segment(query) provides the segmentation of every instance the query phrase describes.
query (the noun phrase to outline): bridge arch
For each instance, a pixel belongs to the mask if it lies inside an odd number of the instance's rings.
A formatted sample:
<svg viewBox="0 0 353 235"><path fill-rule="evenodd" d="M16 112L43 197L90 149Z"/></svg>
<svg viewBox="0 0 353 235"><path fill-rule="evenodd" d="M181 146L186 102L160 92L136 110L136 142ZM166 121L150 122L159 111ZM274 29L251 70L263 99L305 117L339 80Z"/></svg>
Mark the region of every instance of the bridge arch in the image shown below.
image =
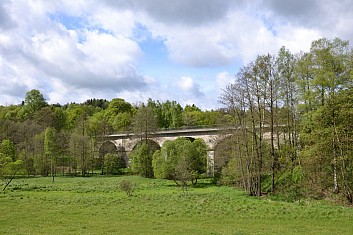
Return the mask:
<svg viewBox="0 0 353 235"><path fill-rule="evenodd" d="M132 151L136 149L140 144L146 143L151 147L158 150L159 149L161 148L160 144L154 140L152 139L149 139L145 140L139 140L131 150Z"/></svg>
<svg viewBox="0 0 353 235"><path fill-rule="evenodd" d="M99 146L98 153L98 157L96 160L96 168L100 169L102 174L103 174L104 170L104 165L106 160L105 158L107 154L112 154L117 155L118 158L122 168L125 168L129 166L129 160L126 153L124 146L120 145L115 145L117 144L113 141L109 140L104 142Z"/></svg>

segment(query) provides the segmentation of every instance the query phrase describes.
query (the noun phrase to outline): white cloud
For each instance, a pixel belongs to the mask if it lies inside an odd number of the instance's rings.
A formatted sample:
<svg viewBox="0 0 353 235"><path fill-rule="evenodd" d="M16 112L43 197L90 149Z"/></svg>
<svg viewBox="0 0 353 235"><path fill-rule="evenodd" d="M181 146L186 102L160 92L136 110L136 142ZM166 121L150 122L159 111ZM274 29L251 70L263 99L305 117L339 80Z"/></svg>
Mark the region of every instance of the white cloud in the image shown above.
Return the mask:
<svg viewBox="0 0 353 235"><path fill-rule="evenodd" d="M194 83L192 78L190 77L183 76L183 77L179 78L181 79L177 81L177 86L184 91L189 91L193 89L194 89Z"/></svg>
<svg viewBox="0 0 353 235"><path fill-rule="evenodd" d="M121 35L128 38L132 37L135 24L135 17L132 11L126 9L118 10L105 7L97 9L90 18L92 25L98 25L102 28L111 32L116 35Z"/></svg>
<svg viewBox="0 0 353 235"><path fill-rule="evenodd" d="M129 38L132 34L134 22L132 19L128 20L126 16L132 16L132 12L115 12L107 10L102 7L98 7L97 15L91 15L97 25L87 25L83 28L71 29L66 28L66 22L62 22L56 17L50 18L58 13L65 15L76 14L86 23L90 20L85 16L91 12L79 12L77 6L82 6L82 2L73 3L75 10L67 11L70 5L66 0L62 5L44 1L37 1L33 2L12 2L11 11L16 27L9 29L6 34L0 33L0 58L6 58L6 62L1 62L0 72L1 76L0 82L8 85L1 89L8 99L13 96L14 103L24 98L25 91L32 89L40 89L48 93L49 102L64 102L74 96L78 100L96 94L114 94L123 90L130 90L143 89L152 80L138 74L136 66L142 53L138 43ZM117 25L119 21L126 23L125 26L116 27L112 24L107 24L108 20L102 17L102 13L108 13ZM99 27L103 27L104 31L100 31ZM87 11L92 10L86 6ZM5 96L0 94L0 99Z"/></svg>
<svg viewBox="0 0 353 235"><path fill-rule="evenodd" d="M181 76L177 82L176 80L176 85L178 93L186 95L187 97L198 98L202 97L204 95L200 89L200 85L199 84L194 82L193 78L186 76Z"/></svg>
<svg viewBox="0 0 353 235"><path fill-rule="evenodd" d="M23 99L26 91L34 88L43 90L51 102L79 101L94 96L105 98L111 98L122 95L127 100L142 100L149 97L156 99L174 99L186 103L195 100L206 107L217 102L219 90L232 80L231 71L236 73L236 68L253 60L260 54L277 53L282 44L293 52L309 50L312 41L324 36L353 40L353 31L349 29L353 22L353 5L351 0L334 1L324 0L305 1L275 0L266 1L194 0L196 1L181 0L174 2L159 0L140 1L136 0L84 0L70 1L66 0L50 1L41 0L31 1L13 1L3 0L0 4L0 84L0 100L17 102ZM143 51L142 43L155 39L164 44L166 50L158 53L167 53L165 63L168 69L155 67L156 71L148 70L151 74L140 74L141 59L155 58ZM203 69L212 70L213 78L204 75ZM199 70L203 75L197 75ZM189 76L179 76L185 73ZM149 61L152 66L154 61Z"/></svg>
<svg viewBox="0 0 353 235"><path fill-rule="evenodd" d="M218 74L217 75L216 79L217 84L217 88L218 86L219 90L227 88L225 87L227 86L235 81L235 79L234 75L229 74L229 72L222 72Z"/></svg>

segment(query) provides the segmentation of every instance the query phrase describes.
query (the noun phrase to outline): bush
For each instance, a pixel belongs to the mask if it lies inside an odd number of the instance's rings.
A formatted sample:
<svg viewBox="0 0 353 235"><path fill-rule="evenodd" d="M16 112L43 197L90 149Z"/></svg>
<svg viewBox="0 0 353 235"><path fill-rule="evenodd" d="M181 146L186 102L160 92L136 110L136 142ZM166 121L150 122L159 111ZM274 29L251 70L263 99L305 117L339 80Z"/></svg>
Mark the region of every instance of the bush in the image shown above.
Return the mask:
<svg viewBox="0 0 353 235"><path fill-rule="evenodd" d="M127 194L127 196L131 196L134 191L136 187L136 184L133 182L129 180L122 180L119 185L119 189Z"/></svg>

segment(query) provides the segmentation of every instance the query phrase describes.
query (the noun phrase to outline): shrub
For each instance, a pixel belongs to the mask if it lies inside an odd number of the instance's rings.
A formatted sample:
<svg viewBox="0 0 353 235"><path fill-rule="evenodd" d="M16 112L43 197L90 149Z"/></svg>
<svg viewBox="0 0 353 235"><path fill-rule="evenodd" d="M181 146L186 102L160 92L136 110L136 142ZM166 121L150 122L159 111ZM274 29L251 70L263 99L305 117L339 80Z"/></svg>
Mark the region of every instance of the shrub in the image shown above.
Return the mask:
<svg viewBox="0 0 353 235"><path fill-rule="evenodd" d="M134 191L136 187L136 184L133 182L129 180L122 180L119 185L119 189L127 194L127 196L131 196Z"/></svg>

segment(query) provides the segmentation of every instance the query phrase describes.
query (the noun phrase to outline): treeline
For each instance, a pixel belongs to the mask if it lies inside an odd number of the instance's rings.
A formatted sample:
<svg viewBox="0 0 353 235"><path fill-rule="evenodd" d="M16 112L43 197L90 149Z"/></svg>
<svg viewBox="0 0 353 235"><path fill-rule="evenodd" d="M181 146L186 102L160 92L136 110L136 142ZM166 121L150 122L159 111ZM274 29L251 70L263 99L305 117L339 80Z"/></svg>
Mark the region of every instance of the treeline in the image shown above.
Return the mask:
<svg viewBox="0 0 353 235"><path fill-rule="evenodd" d="M226 87L223 92L220 101L236 121L237 130L233 137L224 141L217 149L220 160L215 166L221 173L221 182L242 186L250 195L261 195L263 191L284 194L295 200L303 196L309 196L317 198L344 196L349 202L353 203L353 51L349 46L349 42L337 38L332 40L324 38L312 42L310 51L293 54L283 46L279 51L278 55L262 55L240 69L236 76L236 82Z"/></svg>
<svg viewBox="0 0 353 235"><path fill-rule="evenodd" d="M229 121L229 116L220 111L203 111L194 105L188 105L183 107L175 101L169 101L161 102L150 99L145 103L134 105L120 98L115 98L110 101L103 99L92 99L80 104L72 103L63 105L57 104L48 104L39 90L31 90L26 93L25 99L20 105L0 106L0 174L7 175L13 173L13 162L22 163L24 167L22 174L33 175L54 176L58 174L85 175L97 172L104 174L120 174L130 161L122 149L118 149L110 143L103 143L106 135L119 132L149 133L158 129L181 128L189 128L193 126L208 126L224 124Z"/></svg>

